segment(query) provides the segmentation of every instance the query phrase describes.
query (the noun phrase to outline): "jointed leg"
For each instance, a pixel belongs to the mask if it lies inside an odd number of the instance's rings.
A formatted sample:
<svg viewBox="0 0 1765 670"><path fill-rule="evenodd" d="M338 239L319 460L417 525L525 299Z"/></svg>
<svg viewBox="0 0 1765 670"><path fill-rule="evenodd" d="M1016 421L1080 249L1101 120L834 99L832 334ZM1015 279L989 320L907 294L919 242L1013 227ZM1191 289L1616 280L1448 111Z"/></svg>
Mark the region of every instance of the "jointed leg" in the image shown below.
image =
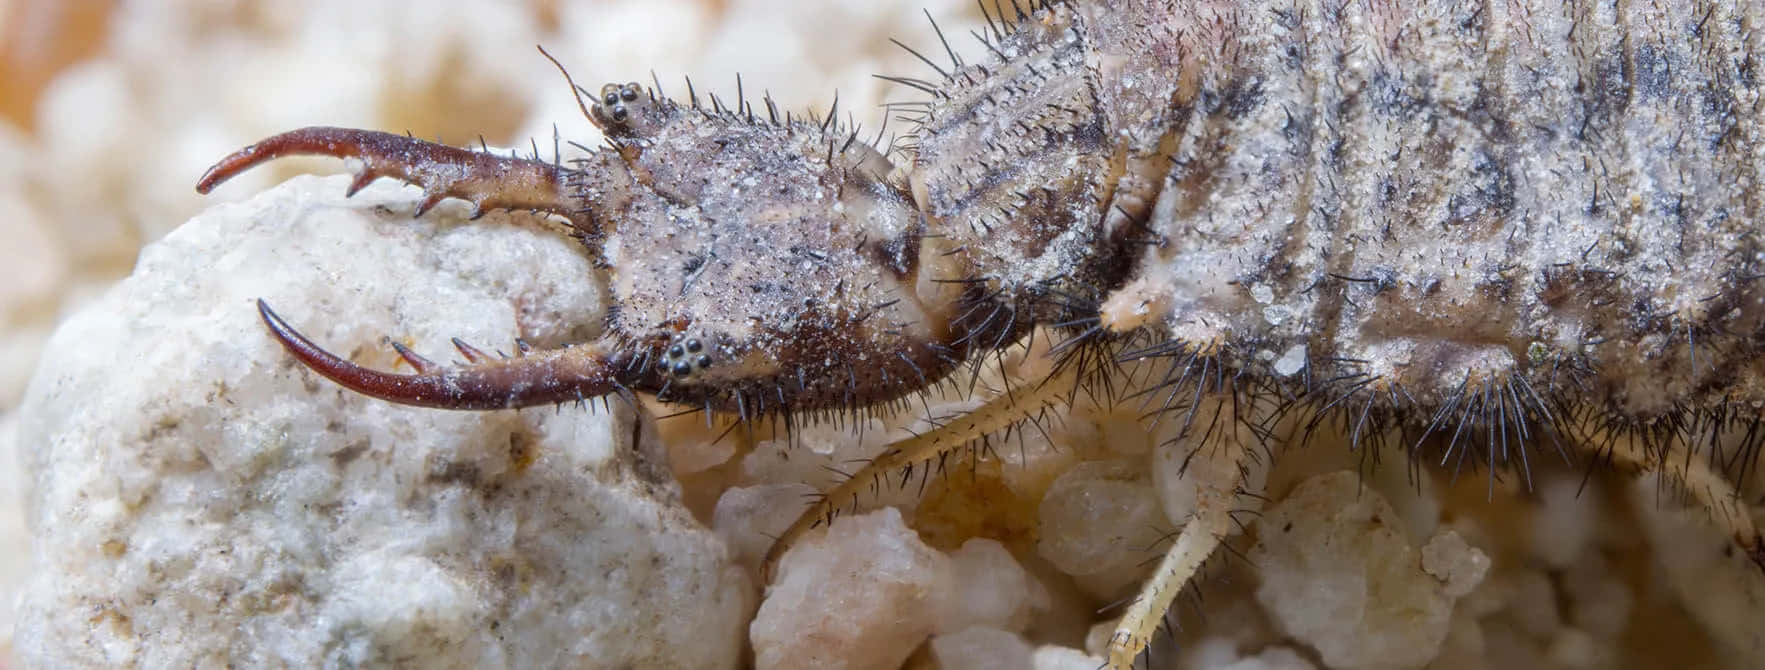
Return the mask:
<svg viewBox="0 0 1765 670"><path fill-rule="evenodd" d="M1138 656L1149 644L1175 599L1219 546L1229 531L1229 520L1224 511L1200 510L1187 522L1151 577L1117 625L1109 643L1108 667L1114 670L1131 670Z"/></svg>
<svg viewBox="0 0 1765 670"><path fill-rule="evenodd" d="M1711 465L1708 459L1693 453L1683 436L1676 435L1667 439L1668 445L1661 453L1651 453L1642 437L1616 432L1595 416L1584 419L1584 429L1576 443L1583 449L1592 451L1595 458L1609 458L1613 464L1646 473L1654 472L1670 478L1706 510L1709 517L1761 570L1765 570L1765 538L1753 521L1746 504L1729 481Z"/></svg>
<svg viewBox="0 0 1765 670"><path fill-rule="evenodd" d="M1264 478L1253 476L1253 469L1268 467L1253 450L1263 439L1256 428L1267 418L1260 413L1263 404L1247 398L1248 407L1241 406L1229 393L1198 400L1204 403L1180 439L1159 449L1195 450L1192 457L1185 453L1182 476L1196 478L1195 510L1156 569L1116 627L1109 644L1108 666L1113 670L1130 670L1139 654L1148 646L1172 603L1235 528L1231 515L1239 506L1244 493L1259 497L1261 490L1246 491L1246 487L1260 487Z"/></svg>
<svg viewBox="0 0 1765 670"><path fill-rule="evenodd" d="M893 473L914 464L935 460L981 438L1036 415L1047 408L1068 402L1076 391L1083 375L1087 372L1075 356L1057 365L1054 374L1030 387L1007 392L962 416L927 432L889 445L883 453L831 490L802 513L790 527L775 541L765 557L762 572L770 579L773 568L794 543L813 528L829 523L840 513L853 511L864 488L879 480L884 481Z"/></svg>

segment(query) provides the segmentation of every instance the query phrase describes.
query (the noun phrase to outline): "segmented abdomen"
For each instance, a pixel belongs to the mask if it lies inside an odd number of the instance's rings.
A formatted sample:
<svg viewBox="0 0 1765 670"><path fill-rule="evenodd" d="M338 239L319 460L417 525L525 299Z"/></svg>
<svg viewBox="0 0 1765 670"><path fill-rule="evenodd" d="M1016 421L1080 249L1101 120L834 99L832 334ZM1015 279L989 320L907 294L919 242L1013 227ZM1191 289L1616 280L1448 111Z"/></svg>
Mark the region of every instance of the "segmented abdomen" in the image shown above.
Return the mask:
<svg viewBox="0 0 1765 670"><path fill-rule="evenodd" d="M1759 241L1765 198L1765 7L1757 3L1528 3L1248 3L1228 8L1168 9L1174 31L1103 24L1091 26L1101 51L1125 35L1137 54L1180 53L1191 76L1168 70L1162 88L1174 102L1161 118L1169 166L1148 223L1164 240L1141 258L1138 276L1112 304L1162 309L1173 338L1294 391L1330 402L1353 395L1377 413L1411 403L1423 408L1468 407L1477 393L1505 395L1499 407L1539 417L1565 404L1640 423L1689 409L1757 412L1765 397L1765 254ZM1143 108L1114 111L1118 127L1147 116ZM1138 151L1160 151L1142 138Z"/></svg>

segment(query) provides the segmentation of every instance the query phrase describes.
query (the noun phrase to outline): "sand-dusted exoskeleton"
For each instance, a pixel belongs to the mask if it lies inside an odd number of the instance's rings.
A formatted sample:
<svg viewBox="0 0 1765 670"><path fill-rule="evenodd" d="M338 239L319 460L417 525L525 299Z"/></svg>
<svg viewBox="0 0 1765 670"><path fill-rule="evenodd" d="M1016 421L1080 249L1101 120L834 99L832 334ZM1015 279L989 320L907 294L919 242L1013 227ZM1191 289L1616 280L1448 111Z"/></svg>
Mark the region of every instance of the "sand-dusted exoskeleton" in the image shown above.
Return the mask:
<svg viewBox="0 0 1765 670"><path fill-rule="evenodd" d="M424 187L422 211L446 197L564 217L604 271L615 308L602 340L501 358L456 341L465 365L439 365L400 347L416 375L367 370L326 352L261 305L269 329L308 367L350 388L395 402L456 409L523 408L633 391L742 418L854 411L905 399L1042 326L1063 334L1051 376L895 446L805 512L773 552L835 516L879 476L928 462L1061 401L1123 359L1168 358L1168 372L1138 390L1187 429L1203 498L1111 640L1112 665L1131 665L1182 586L1235 528L1228 515L1255 488L1272 442L1298 440L1322 422L1338 422L1356 444L1395 440L1427 463L1530 475L1543 461L1606 463L1669 474L1764 568L1765 546L1734 486L1754 471L1765 430L1765 9L1754 3L1229 3L1152 0L1052 3L1030 0L991 15L984 60L925 59L935 75L901 81L926 96L907 111L917 127L895 151L880 150L837 122L783 114L772 100L670 99L656 87L609 83L583 104L609 144L576 164L489 155L378 132L313 127L272 137L220 162L197 186L204 191L258 162L298 152L363 160L354 189L387 175Z"/></svg>

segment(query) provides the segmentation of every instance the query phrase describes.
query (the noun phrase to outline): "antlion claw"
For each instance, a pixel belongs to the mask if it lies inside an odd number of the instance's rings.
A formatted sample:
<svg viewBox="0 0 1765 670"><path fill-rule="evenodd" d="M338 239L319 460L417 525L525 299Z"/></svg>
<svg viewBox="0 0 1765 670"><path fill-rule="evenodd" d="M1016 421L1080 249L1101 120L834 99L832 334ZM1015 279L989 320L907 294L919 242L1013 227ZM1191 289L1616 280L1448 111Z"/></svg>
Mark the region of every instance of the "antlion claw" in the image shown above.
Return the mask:
<svg viewBox="0 0 1765 670"><path fill-rule="evenodd" d="M597 343L540 352L525 357L493 360L483 357L465 365L439 366L395 343L395 349L418 370L418 374L394 374L366 368L329 353L295 330L260 299L257 304L261 317L276 338L298 360L316 372L356 392L393 402L442 409L501 409L553 404L609 394L626 386L614 374L625 367Z"/></svg>

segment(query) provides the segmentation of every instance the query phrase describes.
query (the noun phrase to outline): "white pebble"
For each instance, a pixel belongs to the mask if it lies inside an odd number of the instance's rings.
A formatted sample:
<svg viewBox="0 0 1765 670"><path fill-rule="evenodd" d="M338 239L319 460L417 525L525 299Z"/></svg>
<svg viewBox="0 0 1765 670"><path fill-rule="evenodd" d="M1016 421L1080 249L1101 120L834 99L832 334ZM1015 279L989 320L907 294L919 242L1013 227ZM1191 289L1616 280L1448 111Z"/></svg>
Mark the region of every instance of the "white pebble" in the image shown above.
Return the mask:
<svg viewBox="0 0 1765 670"><path fill-rule="evenodd" d="M988 627L1013 632L1023 632L1031 621L1034 610L1045 609L1049 606L1049 596L1045 588L1021 566L1006 548L997 541L981 538L968 539L951 557L953 588L940 617L941 631L959 631L973 627Z"/></svg>
<svg viewBox="0 0 1765 670"><path fill-rule="evenodd" d="M764 555L804 508L809 495L816 491L803 484L776 484L747 487L734 487L727 490L719 497L713 515L712 528L729 545L739 563L757 568Z"/></svg>
<svg viewBox="0 0 1765 670"><path fill-rule="evenodd" d="M865 460L873 458L895 440L910 435L906 432L888 430L881 420L873 418L858 425L824 423L793 427L793 438L763 441L739 460L741 481L772 483L786 482L808 486L818 491L827 491L845 479ZM878 507L891 506L907 510L915 509L921 500L918 475L923 473L923 468L909 486L899 486L899 478L891 478L888 486L866 491L865 504ZM862 439L852 439L855 432Z"/></svg>
<svg viewBox="0 0 1765 670"><path fill-rule="evenodd" d="M1422 570L1417 552L1410 546L1394 510L1376 491L1362 487L1357 473L1345 471L1315 476L1300 483L1287 498L1271 507L1258 523L1258 542L1250 552L1250 562L1258 566L1262 582L1255 595L1282 632L1316 649L1322 661L1332 667L1414 667L1428 662L1437 655L1450 623L1453 599L1445 594L1442 583Z"/></svg>
<svg viewBox="0 0 1765 670"><path fill-rule="evenodd" d="M948 557L925 545L904 523L899 511L891 507L859 516L840 518L823 534L803 539L781 558L776 578L749 629L758 668L810 667L860 669L896 669L937 627L938 599L951 589L951 569Z"/></svg>
<svg viewBox="0 0 1765 670"><path fill-rule="evenodd" d="M1450 530L1435 535L1421 550L1422 569L1430 575L1441 581L1447 596L1456 599L1467 595L1481 583L1489 570L1491 562L1488 556L1479 549L1469 546L1458 533Z"/></svg>
<svg viewBox="0 0 1765 670"><path fill-rule="evenodd" d="M1592 484L1584 491L1582 485L1583 478L1578 474L1564 474L1548 478L1538 486L1537 512L1532 516L1531 533L1534 553L1550 567L1560 569L1570 567L1585 550L1596 526L1600 493Z"/></svg>
<svg viewBox="0 0 1765 670"><path fill-rule="evenodd" d="M1292 649L1285 647L1271 647L1261 651L1255 656L1247 657L1225 665L1217 666L1217 670L1314 670L1315 666Z"/></svg>
<svg viewBox="0 0 1765 670"><path fill-rule="evenodd" d="M1576 670L1598 667L1597 662L1602 655L1596 641L1586 632L1571 628L1563 628L1550 640L1546 653L1559 667Z"/></svg>
<svg viewBox="0 0 1765 670"><path fill-rule="evenodd" d="M1145 559L1147 549L1158 536L1154 528L1166 523L1156 504L1154 493L1143 467L1131 461L1090 461L1075 466L1057 478L1041 502L1039 511L1042 533L1038 546L1038 553L1065 573L1078 576L1097 575L1129 568Z"/></svg>
<svg viewBox="0 0 1765 670"><path fill-rule="evenodd" d="M1016 633L992 628L972 627L958 632L939 635L931 640L931 651L941 667L949 669L998 670L1018 670L1032 665L1033 648Z"/></svg>
<svg viewBox="0 0 1765 670"><path fill-rule="evenodd" d="M1208 668L1217 668L1236 662L1241 658L1238 643L1226 637L1218 636L1208 636L1191 645L1185 651L1183 660L1191 667Z"/></svg>
<svg viewBox="0 0 1765 670"><path fill-rule="evenodd" d="M1031 667L1034 670L1095 670L1106 663L1101 656L1089 655L1082 651L1072 648L1053 645L1044 645L1033 652Z"/></svg>
<svg viewBox="0 0 1765 670"><path fill-rule="evenodd" d="M1110 451L1126 453L1138 447L1132 439L1117 439L1120 435L1110 417L1075 408L1073 415L1060 422L1050 424L1046 430L1027 430L1014 437L1010 445L996 450L1006 466L999 471L1003 481L1014 494L1029 499L1039 499L1045 495L1056 478L1081 461L1104 456Z"/></svg>

